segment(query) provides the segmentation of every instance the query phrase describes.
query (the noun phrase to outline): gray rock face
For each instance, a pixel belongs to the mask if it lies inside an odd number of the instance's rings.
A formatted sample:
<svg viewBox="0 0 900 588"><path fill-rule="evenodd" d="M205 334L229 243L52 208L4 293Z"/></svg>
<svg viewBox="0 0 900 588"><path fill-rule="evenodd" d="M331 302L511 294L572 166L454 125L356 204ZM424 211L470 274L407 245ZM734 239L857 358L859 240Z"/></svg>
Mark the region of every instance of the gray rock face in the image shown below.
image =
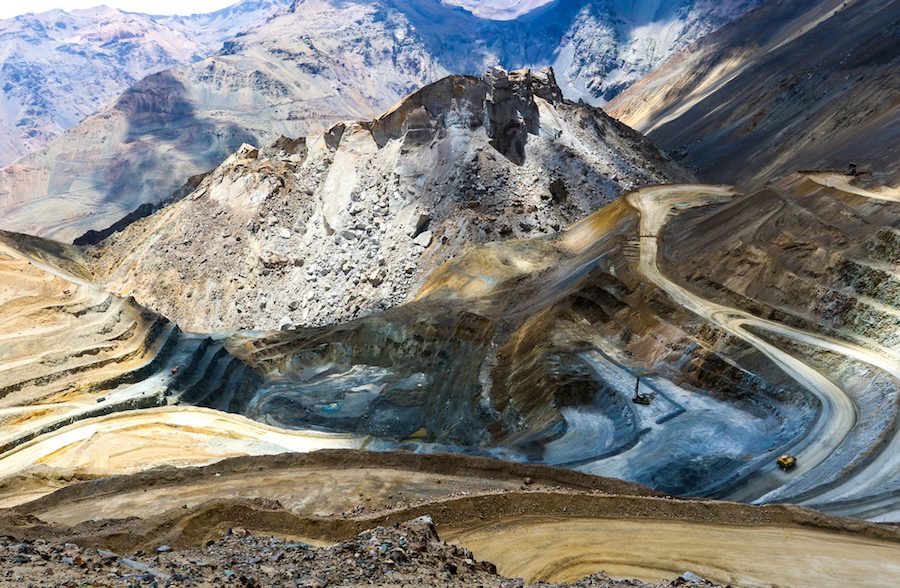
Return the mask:
<svg viewBox="0 0 900 588"><path fill-rule="evenodd" d="M485 77L491 87L485 99L486 109L486 130L491 139L492 146L516 163L521 163L524 158L524 149L528 133L536 133L538 126L537 110L528 80L510 80L506 72L496 68Z"/></svg>
<svg viewBox="0 0 900 588"><path fill-rule="evenodd" d="M342 123L324 133L308 137L294 155L286 156L283 138L258 152L246 146L227 160L190 195L112 236L91 251L97 273L112 290L133 292L137 299L195 331L222 331L240 328L274 329L284 325L320 325L340 322L404 302L435 267L474 244L511 236L534 237L550 234L639 184L686 180L691 176L665 158L648 141L595 108L562 100L550 72L492 70L483 78L450 76L409 96L380 118L360 123ZM497 140L497 121L523 129L512 149ZM550 197L562 185L569 195L563 201Z"/></svg>

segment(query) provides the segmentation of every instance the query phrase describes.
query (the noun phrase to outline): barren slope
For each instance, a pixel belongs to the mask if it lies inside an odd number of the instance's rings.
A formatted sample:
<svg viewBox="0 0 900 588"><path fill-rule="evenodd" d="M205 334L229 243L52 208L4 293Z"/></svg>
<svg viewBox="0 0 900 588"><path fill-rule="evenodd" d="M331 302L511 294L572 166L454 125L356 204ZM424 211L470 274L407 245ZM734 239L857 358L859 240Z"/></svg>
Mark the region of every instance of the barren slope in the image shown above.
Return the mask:
<svg viewBox="0 0 900 588"><path fill-rule="evenodd" d="M410 25L399 15L385 21L373 6L351 4L338 17L328 6L283 14L229 45L218 56L146 77L104 108L55 141L0 172L0 207L3 211L2 227L70 241L89 229L103 229L145 202L159 202L167 198L190 177L214 168L243 143L267 144L280 135L295 137L323 130L340 120L372 117L407 93L447 73L414 39ZM409 42L393 41L406 36Z"/></svg>
<svg viewBox="0 0 900 588"><path fill-rule="evenodd" d="M776 0L767 3L707 37L669 61L608 105L612 114L642 132L696 170L702 179L759 188L769 178L799 169L845 168L852 161L871 169L888 171L896 176L900 159L900 7L891 0L860 0L796 1Z"/></svg>
<svg viewBox="0 0 900 588"><path fill-rule="evenodd" d="M246 146L206 178L192 194L104 240L88 254L99 280L115 292L134 297L188 329L207 332L337 323L394 306L408 298L432 269L476 243L515 236L544 235L558 230L637 185L686 179L687 175L641 137L595 108L564 101L550 71L507 73L499 69L483 78L449 77L416 92L374 121L341 124L321 135L295 141L281 140L261 151Z"/></svg>
<svg viewBox="0 0 900 588"><path fill-rule="evenodd" d="M78 421L121 411L159 406L191 394L228 393L255 383L255 375L210 338L186 334L166 319L137 305L133 299L118 298L88 283L90 276L80 252L74 247L4 232L0 236L0 355L0 451L14 462L22 458L17 448L38 437L47 449L44 435ZM25 465L29 465L77 440L89 440L95 429L88 425L74 436L62 435L63 445L55 445ZM107 451L93 457L97 467L102 459L116 461Z"/></svg>
<svg viewBox="0 0 900 588"><path fill-rule="evenodd" d="M637 481L667 493L733 498L748 502L789 501L876 520L897 521L898 368L896 332L897 214L900 192L868 176L853 179L830 173L802 173L746 197L725 186L654 186L634 191L556 235L481 245L437 268L410 303L338 326L234 335L225 344L171 333L172 345L185 347L178 359L159 350L145 370L120 359L98 364L87 358L121 354L115 330L99 328L75 302L96 291L81 252L75 247L5 234L7 311L2 336L20 350L49 340L50 356L14 359L2 366L13 414L24 414L0 459L0 500L18 510L0 514L3 535L128 551L203 546L234 526L320 543L346 539L374 526L430 514L445 537L486 554L506 574L566 581L601 569L654 581L689 569L720 583L843 585L849 577L870 586L891 585L898 569L896 528L840 519L804 509L654 497L645 489L570 472L444 455L329 453L303 457L289 454L324 447L474 453L549 464ZM68 346L15 321L40 309L65 327L70 339L90 345L88 353L64 353ZM155 400L183 405L142 410L141 394L153 387ZM773 459L784 451L797 456L797 468L779 471ZM233 455L250 455L197 470L156 469L214 462ZM83 390L66 382L80 372L100 383ZM636 374L651 403L631 403ZM119 472L143 473L73 485L80 480ZM138 308L130 301L114 315L129 320ZM198 572L175 551L172 562ZM115 520L91 522L98 510Z"/></svg>
<svg viewBox="0 0 900 588"><path fill-rule="evenodd" d="M177 376L155 366L129 372L127 386L111 374L117 392L105 401L171 392L170 402L226 410L278 428L348 434L376 449L453 450L565 466L642 483L665 492L731 498L749 502L789 501L878 520L897 521L898 410L897 190L867 176L853 179L830 173L802 173L745 197L723 186L653 186L633 192L558 234L477 246L432 271L412 301L341 324L272 333L240 332L221 344L192 337L172 339L185 348ZM394 225L423 231L383 240L335 223L326 253L348 269L328 279L328 258L290 262L291 250L257 253L251 226L276 243L296 239L294 230L258 215L251 202L279 182L246 192L244 165L265 177L275 162L320 161L293 142L281 142L272 155L231 161L228 172L196 194L112 237L132 235L139 247L175 252L196 238L212 263L214 238L198 237L165 213L192 204L218 213L227 249L251 256L258 273L204 268L211 283L234 284L220 297L192 287L174 307L190 314L290 271L300 274L299 284L321 284L321 296L342 285L350 291L358 258L377 243L411 243L427 233L437 251L444 211L432 208L425 228L415 206ZM204 449L234 428L258 439L248 420L198 425L192 407L145 415L81 422L0 458L10 473L45 460L85 465L115 443L138 448L135 439L160 426L198 427L200 460L240 449ZM319 154L351 155L348 147L364 145L375 158L388 149L413 153L445 132L484 133L482 154L508 163L514 141L495 151L482 127L434 127L430 121L459 116L444 100L499 88L471 78L453 78L420 94L383 119L330 135ZM68 398L82 368L53 369L24 357L4 365L17 412L39 413L16 427L16 440L66 424L40 411L73 410L72 418L90 417L97 392L69 404L41 407L41 398ZM19 258L49 259L85 272L77 249L20 238L14 244ZM197 457L180 457L177 440L158 461L138 452L110 467L141 468L145 464L189 463ZM347 209L322 205L313 218L354 222L352 188L345 187ZM94 365L91 353L57 351L63 366ZM512 97L530 86L542 104L543 82L515 75ZM797 456L797 468L779 472L773 460L784 451ZM637 375L650 405L631 403ZM140 276L189 284L151 267ZM525 142L526 161L545 138L539 132ZM159 267L183 268L176 254L160 257ZM91 323L75 312L69 328L88 329ZM422 243L419 270L434 262ZM267 452L289 447L273 441Z"/></svg>

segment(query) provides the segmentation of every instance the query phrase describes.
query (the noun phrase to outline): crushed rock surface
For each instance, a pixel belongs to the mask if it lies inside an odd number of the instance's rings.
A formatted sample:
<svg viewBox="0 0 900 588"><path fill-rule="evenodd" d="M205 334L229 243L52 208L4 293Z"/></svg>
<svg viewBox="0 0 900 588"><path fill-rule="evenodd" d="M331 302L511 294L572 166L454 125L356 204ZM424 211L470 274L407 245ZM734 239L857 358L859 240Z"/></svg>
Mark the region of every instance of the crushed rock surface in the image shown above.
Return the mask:
<svg viewBox="0 0 900 588"><path fill-rule="evenodd" d="M307 587L346 586L525 587L524 580L501 577L492 563L477 560L469 550L441 542L429 517L422 517L409 522L364 532L353 539L328 547L316 547L300 542L252 534L240 528L230 529L217 541L209 541L203 548L177 551L166 545L159 545L154 553L117 554L106 550L83 549L74 544L55 541L22 542L10 537L0 538L0 586L56 587L93 586L290 586ZM716 585L688 573L676 580L650 584L635 580L615 580L599 572L571 584L538 583L529 585L538 588L563 587L712 587Z"/></svg>

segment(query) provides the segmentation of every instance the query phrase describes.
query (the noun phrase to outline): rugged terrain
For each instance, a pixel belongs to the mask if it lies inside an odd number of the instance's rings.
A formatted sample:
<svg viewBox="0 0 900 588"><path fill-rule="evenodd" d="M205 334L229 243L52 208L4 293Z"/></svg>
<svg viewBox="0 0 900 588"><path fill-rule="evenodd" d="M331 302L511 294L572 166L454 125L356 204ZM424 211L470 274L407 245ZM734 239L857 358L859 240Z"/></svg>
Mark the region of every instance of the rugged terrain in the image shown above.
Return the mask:
<svg viewBox="0 0 900 588"><path fill-rule="evenodd" d="M40 540L34 544L14 541L0 542L0 556L6 563L0 585L29 581L33 586L50 586L87 581L96 586L164 582L168 586L212 585L235 582L243 586L358 586L385 585L447 587L497 586L501 588L521 588L524 580L502 578L492 563L476 561L470 550L441 542L429 517L423 517L399 525L379 527L333 546L317 548L305 543L270 537L257 537L241 529L228 531L224 537L195 550L172 552L169 546L158 546L156 555L120 556L108 550L82 549L71 543L50 543ZM536 588L564 586L610 588L622 587L715 586L712 582L679 579L671 582L648 583L611 579L601 572L571 584L544 583L528 584Z"/></svg>
<svg viewBox="0 0 900 588"><path fill-rule="evenodd" d="M267 584L357 585L364 574L375 584L521 586L522 580L505 581L494 572L528 581L576 582L576 586L645 586L642 582L609 580L599 569L616 578L637 576L655 586L706 586L730 583L743 586L794 585L840 586L848 576L868 586L889 586L899 567L897 529L832 517L790 506L754 506L658 497L637 486L553 468L518 465L462 456L334 451L308 454L230 459L204 468L155 471L76 484L0 514L0 533L9 538L0 549L10 584L18 573L29 579L101 578L115 586L125 582L202 580ZM110 518L94 522L98 507Z"/></svg>
<svg viewBox="0 0 900 588"><path fill-rule="evenodd" d="M647 136L694 169L704 181L723 181L757 189L770 178L800 169L845 168L851 161L869 169L900 173L900 76L900 7L890 0L804 0L800 1L769 1L674 57L610 104L611 113Z"/></svg>
<svg viewBox="0 0 900 588"><path fill-rule="evenodd" d="M161 203L193 176L213 169L244 143L265 146L282 134L292 138L322 132L341 121L373 118L413 90L451 74L480 74L498 64L508 68L554 66L566 96L594 103L607 99L663 61L665 56L754 7L756 0L688 0L663 6L658 0L631 2L584 0L551 3L507 22L483 18L436 0L353 0L296 0L290 10L226 43L220 53L188 66L168 70L145 78L61 137L0 172L0 228L71 241L89 229L101 230L144 203Z"/></svg>
<svg viewBox="0 0 900 588"><path fill-rule="evenodd" d="M133 301L103 294L80 247L4 233L4 297L0 341L11 354L0 368L7 436L0 462L0 516L6 578L89 579L102 572L115 583L171 578L284 578L287 568L344 583L363 573L421 581L504 582L475 557L492 561L503 576L565 583L597 572L654 582L689 572L722 584L845 586L847 577L869 586L892 585L899 567L896 527L833 517L821 511L896 522L898 368L896 335L897 191L873 175L798 173L747 196L725 186L685 185L647 187L631 192L557 234L476 246L433 271L411 302L339 325L268 333L242 332L223 339L184 335ZM430 514L441 537L476 555L430 542L410 559L409 576L392 550L408 527L375 529ZM818 509L668 498L676 494L764 503L790 501ZM798 458L796 469L782 473L772 461L785 450ZM566 470L480 459L471 454L565 466ZM631 403L636 375L651 404ZM392 561L368 550L371 528ZM146 333L155 321L168 342L155 344ZM352 541L326 550L286 546L299 542L323 545ZM381 453L315 452L323 448L371 449ZM614 476L645 484L648 488L587 474ZM597 575L581 585L607 585Z"/></svg>
<svg viewBox="0 0 900 588"><path fill-rule="evenodd" d="M538 236L556 232L635 186L691 178L643 138L594 107L574 104L563 99L551 70L506 72L498 69L481 78L450 76L409 96L379 118L370 121L340 124L321 135L296 140L282 139L261 150L246 145L201 182L191 194L102 241L87 254L97 279L114 292L132 296L190 331L209 332L339 323L404 302L436 267L472 245L498 239Z"/></svg>
<svg viewBox="0 0 900 588"><path fill-rule="evenodd" d="M71 406L57 403L73 391L42 377L25 387L45 367L25 359L4 364L11 415L18 414L9 455L0 458L10 473L41 463L72 467L83 475L142 469L142 463L204 463L229 453L341 446L428 451L443 449L558 465L635 481L665 492L762 502L791 501L876 520L897 521L896 432L898 393L896 284L898 191L869 175L855 178L826 172L795 174L746 197L724 186L656 186L633 191L560 233L476 246L433 271L411 301L344 323L269 333L244 332L216 341L187 336L182 356L112 383L122 395L105 394L104 402L133 399L153 387L155 408L68 422L99 414L90 408L107 383ZM8 236L29 271L92 272L79 248ZM204 261L209 283L255 288L238 267L212 267ZM196 456L180 456L179 427L189 427L197 441ZM104 468L94 464L111 443L134 448ZM773 459L785 451L795 454L800 464L790 472L778 472ZM35 344L37 332L13 330L13 349ZM208 299L174 289L166 304L193 299L201 309ZM146 433L159 437L158 458L140 449ZM462 77L448 82L472 89L485 88L484 81ZM637 376L650 405L631 403ZM57 362L83 362L91 354L62 352ZM247 440L222 446L215 439L238 432ZM61 409L76 411L67 421L45 415ZM483 151L505 159L504 152L486 144ZM191 237L208 244L212 237L194 233ZM366 142L375 141L370 130L361 135ZM244 416L226 417L207 408ZM164 231L165 221L148 232Z"/></svg>
<svg viewBox="0 0 900 588"><path fill-rule="evenodd" d="M219 51L224 41L243 31L253 28L290 4L287 0L247 0L233 7L212 13L187 17L160 17L124 12L106 7L70 11L57 10L36 14L28 14L0 22L0 84L2 91L0 114L0 165L6 165L23 155L37 150L96 111L107 102L147 75L195 62Z"/></svg>
<svg viewBox="0 0 900 588"><path fill-rule="evenodd" d="M701 183L643 136L591 105L564 99L563 89L600 99L657 50L623 43L603 26L659 39L672 50L709 22L750 9L753 2L492 1L298 0L286 11L225 43L219 55L144 79L112 105L5 174L4 220L74 243L0 230L0 585L279 585L596 586L896 586L900 570L900 190L891 154L893 118L869 134L885 151L843 149L862 137L871 116L889 116L894 8L878 0L810 5L771 0L669 62L667 78L653 77L622 98L618 112L652 116L660 104L687 129L716 117L727 130L736 110L755 117L739 150L726 132L677 153L704 177L736 177L741 185ZM492 68L480 77L444 74L510 58L543 62L548 46L556 62L591 64L606 72L601 85L563 65L559 84L553 70ZM858 173L790 168L860 153ZM887 89L840 83L836 70L883 81ZM769 135L769 117L790 131L793 114L803 115L798 133ZM680 63L691 63L704 83L687 90ZM767 86L766 72L795 79L794 90ZM736 93L727 81L755 71ZM567 53L583 32L587 53ZM795 458L794 467L779 468L783 453ZM668 91L635 99L653 85ZM238 27L242 12L219 21Z"/></svg>
<svg viewBox="0 0 900 588"><path fill-rule="evenodd" d="M628 195L554 237L489 244L449 262L430 276L412 303L341 326L232 338L230 350L269 376L254 396L234 399L230 409L280 427L315 427L402 439L401 445L424 450L431 445L474 450L511 459L537 460L631 480L672 493L737 498L747 501L785 500L813 504L825 510L884 520L897 520L896 425L898 398L896 283L897 191L862 178L854 183L840 174L795 175L753 195L741 196L731 188L711 186L650 187ZM801 464L788 474L777 470L773 460L782 452L794 453ZM644 392L654 397L649 407L631 403L637 375ZM747 223L748 209L758 221Z"/></svg>

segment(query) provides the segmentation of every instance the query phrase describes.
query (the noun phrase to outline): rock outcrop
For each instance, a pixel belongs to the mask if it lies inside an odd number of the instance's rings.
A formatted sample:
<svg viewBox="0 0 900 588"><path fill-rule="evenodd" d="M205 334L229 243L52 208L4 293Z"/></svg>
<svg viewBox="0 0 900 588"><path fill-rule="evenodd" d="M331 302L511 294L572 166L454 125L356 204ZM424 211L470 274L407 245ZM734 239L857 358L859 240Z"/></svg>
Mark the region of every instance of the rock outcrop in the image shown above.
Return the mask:
<svg viewBox="0 0 900 588"><path fill-rule="evenodd" d="M231 583L235 579L243 585L285 587L301 581L301 587L385 585L439 588L468 588L472 586L495 586L499 588L724 588L720 585L689 573L676 579L651 583L634 580L614 579L600 572L570 583L524 583L522 579L505 578L491 562L477 560L471 550L441 541L430 515L398 524L374 528L330 547L317 547L273 537L258 536L240 527L229 529L225 536L209 540L204 547L187 550L175 550L169 545L156 546L152 555L142 554L132 558L101 549L83 548L63 540L43 541L34 546L5 538L0 539L0 561L5 562L0 581L23 582L42 588L69 583L102 584L114 579L129 583L129 576L149 585L160 581L177 588L203 584Z"/></svg>
<svg viewBox="0 0 900 588"><path fill-rule="evenodd" d="M644 139L595 108L564 101L550 71L505 71L497 69L482 78L450 76L411 95L375 121L339 124L322 135L294 141L282 139L260 151L246 145L208 176L192 194L115 234L89 251L98 276L113 291L133 296L190 330L211 331L336 323L405 301L425 275L449 258L476 243L515 236L528 237L551 234L635 186L662 181L679 181L689 177Z"/></svg>

